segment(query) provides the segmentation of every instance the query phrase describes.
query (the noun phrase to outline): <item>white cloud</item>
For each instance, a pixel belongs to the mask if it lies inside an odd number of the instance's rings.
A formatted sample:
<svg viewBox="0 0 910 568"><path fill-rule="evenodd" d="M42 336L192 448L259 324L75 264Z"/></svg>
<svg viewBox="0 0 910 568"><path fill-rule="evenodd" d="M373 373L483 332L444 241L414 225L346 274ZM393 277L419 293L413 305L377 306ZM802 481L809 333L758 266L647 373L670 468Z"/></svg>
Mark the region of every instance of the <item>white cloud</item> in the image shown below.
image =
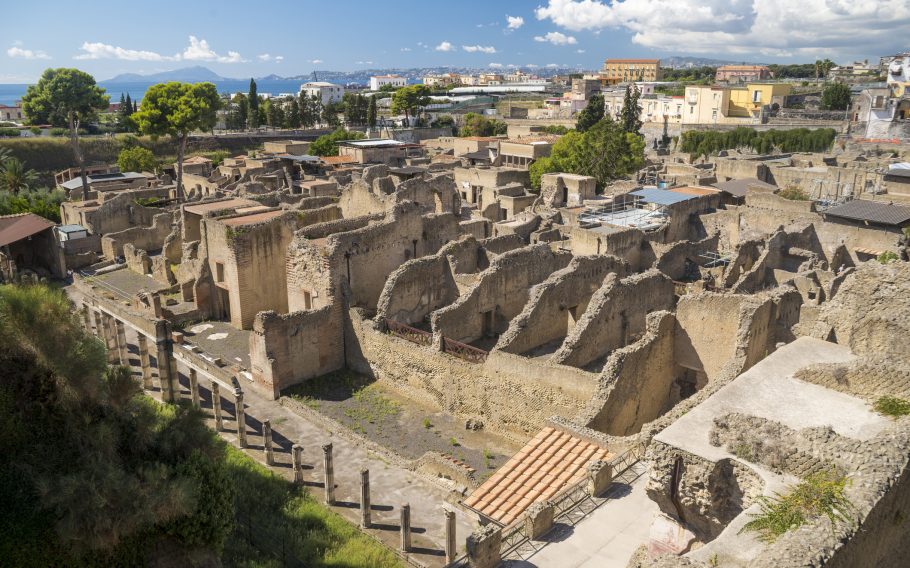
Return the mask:
<svg viewBox="0 0 910 568"><path fill-rule="evenodd" d="M555 32L550 32L543 36L535 36L534 40L538 42L548 42L554 45L573 45L578 43L575 37L566 35L560 32Z"/></svg>
<svg viewBox="0 0 910 568"><path fill-rule="evenodd" d="M323 63L323 60L319 59L313 59L308 61L311 62L309 63L316 65Z"/></svg>
<svg viewBox="0 0 910 568"><path fill-rule="evenodd" d="M418 42L417 45L419 47L428 47L427 44L426 44L422 42Z"/></svg>
<svg viewBox="0 0 910 568"><path fill-rule="evenodd" d="M718 54L743 54L785 57L818 57L845 58L878 53L890 53L906 49L906 39L910 33L910 0L871 0L864 2L848 2L844 0L806 0L795 3L788 0L631 0L606 2L598 0L549 0L547 5L535 9L536 18L573 31L619 28L632 32L632 43L661 50Z"/></svg>
<svg viewBox="0 0 910 568"><path fill-rule="evenodd" d="M52 59L45 51L26 49L22 47L22 42L17 40L18 41L13 42L13 46L6 50L7 55L11 58L34 59Z"/></svg>
<svg viewBox="0 0 910 568"><path fill-rule="evenodd" d="M490 63L489 62L488 67L495 69L498 69L503 67L504 66L500 63Z"/></svg>
<svg viewBox="0 0 910 568"><path fill-rule="evenodd" d="M272 56L272 55L268 53L264 53L257 56L258 59L262 61L267 62L275 60L275 61L279 61L284 58L281 56Z"/></svg>
<svg viewBox="0 0 910 568"><path fill-rule="evenodd" d="M523 26L524 22L524 18L520 16L512 16L506 15L507 24L507 28L513 30L518 29Z"/></svg>
<svg viewBox="0 0 910 568"><path fill-rule="evenodd" d="M577 49L575 53L582 54L586 53L586 50L582 49Z"/></svg>
<svg viewBox="0 0 910 568"><path fill-rule="evenodd" d="M357 61L356 64L359 65L372 65L373 63L373 61Z"/></svg>
<svg viewBox="0 0 910 568"><path fill-rule="evenodd" d="M550 63L545 66L548 68L558 68L559 66L558 64L554 63Z"/></svg>
<svg viewBox="0 0 910 568"><path fill-rule="evenodd" d="M402 52L411 52L412 50L412 49L408 47L404 47L399 50Z"/></svg>
<svg viewBox="0 0 910 568"><path fill-rule="evenodd" d="M284 60L284 56L278 55L279 56L275 56L275 61L280 63L280 62Z"/></svg>
<svg viewBox="0 0 910 568"><path fill-rule="evenodd" d="M164 55L153 51L129 49L99 42L84 42L80 48L81 52L73 57L78 60L113 59L132 61L208 61L224 63L239 63L247 61L236 51L228 51L226 55L219 55L210 48L206 40L197 38L189 35L189 44L182 53L178 53L174 55Z"/></svg>
<svg viewBox="0 0 910 568"><path fill-rule="evenodd" d="M448 52L455 51L456 47L451 43L447 41L443 41L433 49L437 51Z"/></svg>
<svg viewBox="0 0 910 568"><path fill-rule="evenodd" d="M462 48L464 51L473 53L474 52L479 52L487 54L492 54L496 53L495 47L491 46L487 46L475 45L471 46L463 45Z"/></svg>
<svg viewBox="0 0 910 568"><path fill-rule="evenodd" d="M531 69L535 69L539 67L538 65L534 64L528 64L524 67Z"/></svg>

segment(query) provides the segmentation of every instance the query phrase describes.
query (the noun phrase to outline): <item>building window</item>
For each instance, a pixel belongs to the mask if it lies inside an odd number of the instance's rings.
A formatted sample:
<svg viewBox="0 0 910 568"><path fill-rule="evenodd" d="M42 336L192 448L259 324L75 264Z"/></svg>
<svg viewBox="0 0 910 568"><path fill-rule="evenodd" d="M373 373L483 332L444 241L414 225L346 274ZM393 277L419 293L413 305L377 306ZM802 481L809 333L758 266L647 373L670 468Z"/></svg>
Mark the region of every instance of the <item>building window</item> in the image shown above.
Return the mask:
<svg viewBox="0 0 910 568"><path fill-rule="evenodd" d="M757 90L756 89L753 93L752 101L753 103L757 103L761 102L761 91Z"/></svg>
<svg viewBox="0 0 910 568"><path fill-rule="evenodd" d="M215 281L219 283L224 283L224 264L220 262L216 262L215 267L216 268L215 273Z"/></svg>

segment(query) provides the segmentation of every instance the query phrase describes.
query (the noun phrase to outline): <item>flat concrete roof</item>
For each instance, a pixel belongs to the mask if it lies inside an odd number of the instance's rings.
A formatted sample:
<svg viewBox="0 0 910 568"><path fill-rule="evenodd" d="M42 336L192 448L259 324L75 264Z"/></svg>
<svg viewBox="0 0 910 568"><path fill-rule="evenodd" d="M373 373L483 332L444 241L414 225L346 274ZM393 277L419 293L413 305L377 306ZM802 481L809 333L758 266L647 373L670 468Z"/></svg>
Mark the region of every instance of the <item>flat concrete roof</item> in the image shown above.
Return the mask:
<svg viewBox="0 0 910 568"><path fill-rule="evenodd" d="M282 215L285 211L279 210L264 212L243 216L224 219L220 221L227 226L239 226L250 225L266 221Z"/></svg>
<svg viewBox="0 0 910 568"><path fill-rule="evenodd" d="M232 198L219 201L207 202L191 205L185 205L184 210L191 213L199 215L204 215L205 213L225 210L228 209L236 209L246 207L256 206L260 203L248 199L238 198Z"/></svg>

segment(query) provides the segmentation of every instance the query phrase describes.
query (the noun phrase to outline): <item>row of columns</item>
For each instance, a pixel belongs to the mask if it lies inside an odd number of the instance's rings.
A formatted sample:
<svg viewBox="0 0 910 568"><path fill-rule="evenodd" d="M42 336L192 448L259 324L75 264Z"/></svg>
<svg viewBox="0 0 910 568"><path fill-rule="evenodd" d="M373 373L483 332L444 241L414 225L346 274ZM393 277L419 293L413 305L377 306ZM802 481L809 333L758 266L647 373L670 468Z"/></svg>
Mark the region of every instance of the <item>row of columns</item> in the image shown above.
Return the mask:
<svg viewBox="0 0 910 568"><path fill-rule="evenodd" d="M106 343L109 363L130 366L124 323L115 317L100 310L91 311L85 304L82 309L84 325L88 331L92 331L92 317L94 317L94 330ZM155 343L158 366L159 386L163 402L173 402L178 398L176 361L171 352L169 337ZM332 442L322 445L324 498L327 505L335 505L335 493L333 447ZM360 504L361 514L360 525L363 529L372 527L369 470L363 468L360 472ZM238 387L233 390L238 444L241 448L248 448L243 391ZM149 390L153 385L148 339L144 334L138 333L138 346L143 389ZM408 502L400 506L400 550L408 553L412 548L411 531L411 510ZM447 563L454 561L456 556L455 511L445 510L446 524L445 554ZM212 405L216 431L223 431L224 427L220 384L213 380L211 384ZM275 465L273 434L270 420L266 418L263 422L263 450L266 463L270 466ZM303 446L294 443L291 452L294 483L303 484ZM190 401L195 408L201 408L198 373L196 369L189 368Z"/></svg>

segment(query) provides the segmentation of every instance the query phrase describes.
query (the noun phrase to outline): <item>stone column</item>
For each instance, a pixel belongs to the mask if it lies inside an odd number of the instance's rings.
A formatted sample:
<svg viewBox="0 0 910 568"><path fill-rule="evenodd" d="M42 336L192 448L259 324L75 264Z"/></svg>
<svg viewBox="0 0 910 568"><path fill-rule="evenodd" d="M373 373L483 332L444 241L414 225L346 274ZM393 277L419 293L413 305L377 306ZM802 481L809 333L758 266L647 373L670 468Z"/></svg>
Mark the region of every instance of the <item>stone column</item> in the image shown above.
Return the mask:
<svg viewBox="0 0 910 568"><path fill-rule="evenodd" d="M102 321L104 337L107 353L107 360L109 364L114 365L119 364L119 354L116 343L116 329L112 317L102 312Z"/></svg>
<svg viewBox="0 0 910 568"><path fill-rule="evenodd" d="M200 396L198 382L198 378L196 369L190 368L189 371L189 381L192 405L197 409L201 407L200 400Z"/></svg>
<svg viewBox="0 0 910 568"><path fill-rule="evenodd" d="M243 404L243 391L238 387L234 392L235 396L235 411L237 426L237 435L240 448L247 448L245 417L245 412Z"/></svg>
<svg viewBox="0 0 910 568"><path fill-rule="evenodd" d="M87 332L92 334L93 330L92 325L92 321L88 306L87 304L83 304L81 310L83 319L83 323Z"/></svg>
<svg viewBox="0 0 910 568"><path fill-rule="evenodd" d="M165 402L175 402L175 394L173 386L173 379L171 375L171 364L172 354L166 341L156 342L156 358L158 374L162 400Z"/></svg>
<svg viewBox="0 0 910 568"><path fill-rule="evenodd" d="M269 419L265 419L263 422L263 445L266 463L271 466L274 465L273 445L271 424Z"/></svg>
<svg viewBox="0 0 910 568"><path fill-rule="evenodd" d="M148 341L145 335L141 333L138 336L138 345L142 375L142 381L143 389L150 390L153 385L151 368L150 363L150 358L148 348Z"/></svg>
<svg viewBox="0 0 910 568"><path fill-rule="evenodd" d="M446 535L445 548L446 562L447 564L452 563L455 559L457 554L456 537L456 517L454 511L447 509L445 511L445 521Z"/></svg>
<svg viewBox="0 0 910 568"><path fill-rule="evenodd" d="M501 554L501 541L502 535L501 528L491 523L475 530L468 538L466 543L468 563L471 568L495 568L499 566L502 561Z"/></svg>
<svg viewBox="0 0 910 568"><path fill-rule="evenodd" d="M219 384L213 381L211 387L213 410L216 426L216 431L220 431L223 430L223 422L221 405L220 388Z"/></svg>
<svg viewBox="0 0 910 568"><path fill-rule="evenodd" d="M361 528L367 528L371 526L370 499L369 470L365 468L360 470L361 482Z"/></svg>
<svg viewBox="0 0 910 568"><path fill-rule="evenodd" d="M115 318L116 335L120 364L124 366L129 366L128 347L125 334L125 327L123 322Z"/></svg>
<svg viewBox="0 0 910 568"><path fill-rule="evenodd" d="M103 320L102 315L100 311L95 311L93 315L94 315L95 327L95 335L101 339L105 339L106 335L104 331Z"/></svg>
<svg viewBox="0 0 910 568"><path fill-rule="evenodd" d="M333 460L332 452L333 448L332 443L323 444L322 448L324 453L324 478L325 502L330 505L334 504L334 483Z"/></svg>
<svg viewBox="0 0 910 568"><path fill-rule="evenodd" d="M548 501L534 503L527 509L525 520L525 533L530 540L539 540L552 529L554 518L555 509L552 503Z"/></svg>
<svg viewBox="0 0 910 568"><path fill-rule="evenodd" d="M400 507L400 538L401 536L400 548L402 552L409 552L411 547L411 531L410 508L410 504L406 503Z"/></svg>
<svg viewBox="0 0 910 568"><path fill-rule="evenodd" d="M294 475L294 479L295 483L300 484L303 482L302 457L303 447L295 443L292 447L292 464Z"/></svg>

